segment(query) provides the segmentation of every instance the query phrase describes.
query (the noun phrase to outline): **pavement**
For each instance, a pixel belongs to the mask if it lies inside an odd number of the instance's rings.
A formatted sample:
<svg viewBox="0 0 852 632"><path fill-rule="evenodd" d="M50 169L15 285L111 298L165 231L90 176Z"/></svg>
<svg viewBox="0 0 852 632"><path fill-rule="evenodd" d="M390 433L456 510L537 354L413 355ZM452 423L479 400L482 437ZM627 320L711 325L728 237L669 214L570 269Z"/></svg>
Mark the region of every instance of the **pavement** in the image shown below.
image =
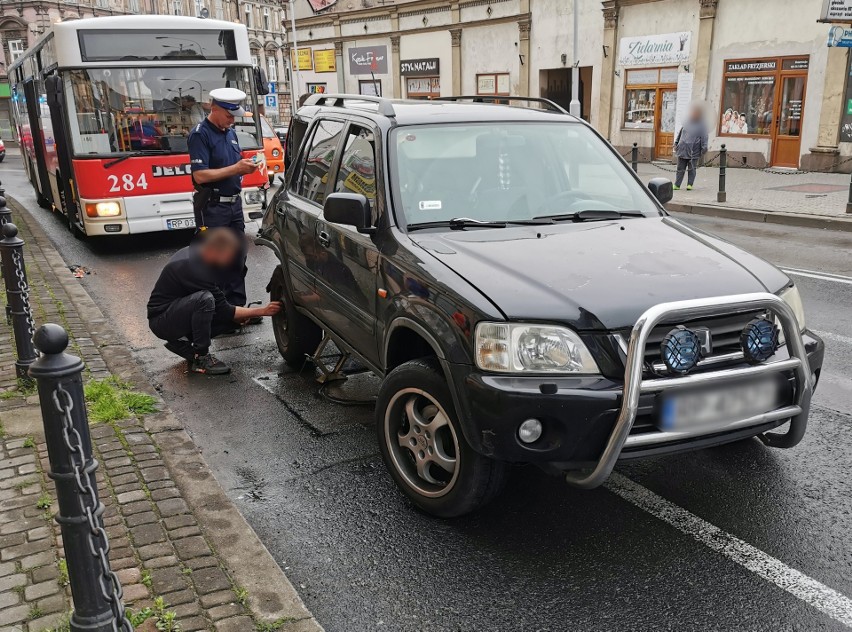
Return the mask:
<svg viewBox="0 0 852 632"><path fill-rule="evenodd" d="M698 169L694 190L687 191L684 184L682 189L674 192L674 200L665 206L671 211L786 225L852 231L852 214L845 212L850 189L850 174L801 172L793 170L777 170L767 171L740 167L726 169L726 202L718 202L719 167L702 167ZM638 174L645 183L652 177L664 177L675 181L675 166L661 161L652 163L639 163Z"/></svg>
<svg viewBox="0 0 852 632"><path fill-rule="evenodd" d="M699 452L619 465L608 486L592 491L576 490L532 467L514 468L505 493L479 513L452 521L435 520L417 512L394 487L378 455L370 401L378 382L367 374L353 378L330 393L364 401L365 405L340 406L325 399L310 373L296 374L281 363L268 322L217 342L214 351L235 369L225 380L194 376L147 331L143 305L162 265L189 237L179 233L84 243L73 238L56 216L37 209L19 162L0 165L0 176L9 194L28 207L67 263L86 266L93 272L78 281L102 309L110 327L124 341L176 419L185 428L231 502L239 509L318 621L329 632L484 630L625 630L838 631L852 628L852 464L852 275L852 236L845 232L682 215L691 224L720 235L787 269L803 293L809 325L827 340L826 359L805 440L793 450L770 449L753 440ZM260 300L276 260L267 249L249 249L249 299Z"/></svg>
<svg viewBox="0 0 852 632"><path fill-rule="evenodd" d="M110 543L110 561L123 586L125 602L134 613L153 607L156 614L145 630L163 630L239 632L261 629L270 632L319 632L323 629L316 623L275 561L219 486L189 436L144 375L119 333L96 305L29 212L9 200L13 218L23 239L31 308L37 326L46 322L60 323L69 332L70 351L83 359L85 384L116 377L130 390L150 395L157 411L99 423L89 421L94 453L101 465L97 473L98 492L106 507L104 522ZM37 394L14 378L12 333L5 319L0 324L0 578L0 631L34 632L67 629L71 598L60 531L52 518L57 508ZM165 613L172 613L179 628L166 626ZM157 613L156 597L163 599L163 612Z"/></svg>

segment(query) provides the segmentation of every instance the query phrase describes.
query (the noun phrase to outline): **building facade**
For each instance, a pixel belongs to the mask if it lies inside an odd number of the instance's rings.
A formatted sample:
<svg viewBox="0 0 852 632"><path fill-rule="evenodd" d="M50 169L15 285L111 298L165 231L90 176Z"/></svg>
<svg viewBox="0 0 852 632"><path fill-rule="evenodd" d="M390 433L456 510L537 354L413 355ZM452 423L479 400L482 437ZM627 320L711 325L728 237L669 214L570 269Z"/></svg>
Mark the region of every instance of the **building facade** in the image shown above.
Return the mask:
<svg viewBox="0 0 852 632"><path fill-rule="evenodd" d="M291 51L297 93L327 91L415 98L455 95L502 95L547 97L567 108L571 93L572 66L578 65L582 116L623 152L637 142L643 159L669 158L678 127L693 102L703 103L708 113L712 153L726 144L731 160L760 168L767 165L828 171L852 153L852 109L847 110L848 49L828 46L831 25L818 23L823 0L602 0L407 0L295 0L298 57ZM573 36L574 9L580 25L575 60ZM292 48L292 33L284 32L285 45ZM852 170L852 161L841 164L844 171Z"/></svg>

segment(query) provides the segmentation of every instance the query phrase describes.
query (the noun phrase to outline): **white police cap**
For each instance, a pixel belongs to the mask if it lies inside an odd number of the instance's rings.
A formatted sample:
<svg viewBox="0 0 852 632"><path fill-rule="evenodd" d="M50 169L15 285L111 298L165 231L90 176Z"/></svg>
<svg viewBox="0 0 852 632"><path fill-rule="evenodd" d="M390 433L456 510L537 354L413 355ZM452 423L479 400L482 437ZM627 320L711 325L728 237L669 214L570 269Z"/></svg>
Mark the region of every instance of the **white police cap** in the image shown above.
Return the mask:
<svg viewBox="0 0 852 632"><path fill-rule="evenodd" d="M237 117L246 116L246 111L241 104L247 97L246 93L241 90L234 88L220 88L209 91L210 96L213 104L229 111L233 116Z"/></svg>

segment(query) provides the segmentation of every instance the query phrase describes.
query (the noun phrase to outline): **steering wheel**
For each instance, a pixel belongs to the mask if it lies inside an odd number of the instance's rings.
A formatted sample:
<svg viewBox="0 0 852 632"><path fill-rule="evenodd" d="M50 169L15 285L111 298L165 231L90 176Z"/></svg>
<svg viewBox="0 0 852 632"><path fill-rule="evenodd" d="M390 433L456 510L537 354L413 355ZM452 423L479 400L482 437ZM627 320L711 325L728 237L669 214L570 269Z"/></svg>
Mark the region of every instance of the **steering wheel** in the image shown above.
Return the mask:
<svg viewBox="0 0 852 632"><path fill-rule="evenodd" d="M536 209L534 216L564 214L584 210L617 210L611 204L597 200L585 198L577 198L577 192L571 190L564 190L552 196L540 204Z"/></svg>

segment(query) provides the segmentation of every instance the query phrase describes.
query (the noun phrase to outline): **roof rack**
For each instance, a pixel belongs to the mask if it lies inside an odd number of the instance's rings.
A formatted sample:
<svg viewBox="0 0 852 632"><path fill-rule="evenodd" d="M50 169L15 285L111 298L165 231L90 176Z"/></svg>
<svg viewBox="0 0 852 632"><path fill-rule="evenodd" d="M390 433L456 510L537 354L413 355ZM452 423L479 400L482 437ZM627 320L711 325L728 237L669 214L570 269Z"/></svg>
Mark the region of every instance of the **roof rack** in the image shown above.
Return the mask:
<svg viewBox="0 0 852 632"><path fill-rule="evenodd" d="M548 99L537 97L507 96L495 95L476 95L464 96L457 96L435 97L430 100L437 101L453 101L470 100L477 103L495 103L507 101L520 101L530 103L538 103L546 106L546 109L563 114L569 114L566 110L554 102Z"/></svg>
<svg viewBox="0 0 852 632"><path fill-rule="evenodd" d="M382 97L367 95L345 94L329 94L319 93L311 95L305 102L304 106L311 105L346 108L345 101L358 101L376 103L378 113L384 116L391 117L397 116L390 100Z"/></svg>

